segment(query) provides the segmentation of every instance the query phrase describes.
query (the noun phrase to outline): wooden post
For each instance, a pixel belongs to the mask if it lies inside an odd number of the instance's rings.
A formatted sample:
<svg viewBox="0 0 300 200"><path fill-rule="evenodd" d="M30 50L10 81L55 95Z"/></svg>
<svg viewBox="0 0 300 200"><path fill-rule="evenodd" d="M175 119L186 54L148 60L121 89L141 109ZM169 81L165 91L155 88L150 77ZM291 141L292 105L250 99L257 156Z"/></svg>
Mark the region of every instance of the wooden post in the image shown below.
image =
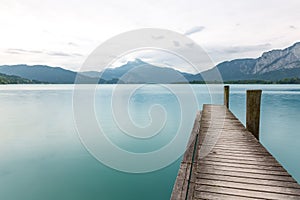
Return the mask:
<svg viewBox="0 0 300 200"><path fill-rule="evenodd" d="M259 132L260 116L260 112L261 96L262 90L247 90L247 98L246 103L247 107L246 114L246 127L248 131L250 131L259 141Z"/></svg>
<svg viewBox="0 0 300 200"><path fill-rule="evenodd" d="M229 86L227 85L228 86L224 86L224 104L229 110Z"/></svg>

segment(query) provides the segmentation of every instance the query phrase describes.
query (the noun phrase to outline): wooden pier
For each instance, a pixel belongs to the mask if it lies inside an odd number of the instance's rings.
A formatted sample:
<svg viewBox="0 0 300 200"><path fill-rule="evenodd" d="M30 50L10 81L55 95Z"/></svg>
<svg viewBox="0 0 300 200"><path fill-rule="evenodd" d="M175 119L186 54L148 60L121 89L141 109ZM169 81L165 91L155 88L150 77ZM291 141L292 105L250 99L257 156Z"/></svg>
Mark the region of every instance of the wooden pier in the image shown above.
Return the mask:
<svg viewBox="0 0 300 200"><path fill-rule="evenodd" d="M255 136L245 128L243 124L237 119L227 107L228 103L226 106L220 105L204 105L202 112L197 115L192 133L190 139L190 145L184 155L173 190L171 198L173 200L208 199L276 199L281 200L296 199L300 200L300 186L276 160L259 142L256 134Z"/></svg>

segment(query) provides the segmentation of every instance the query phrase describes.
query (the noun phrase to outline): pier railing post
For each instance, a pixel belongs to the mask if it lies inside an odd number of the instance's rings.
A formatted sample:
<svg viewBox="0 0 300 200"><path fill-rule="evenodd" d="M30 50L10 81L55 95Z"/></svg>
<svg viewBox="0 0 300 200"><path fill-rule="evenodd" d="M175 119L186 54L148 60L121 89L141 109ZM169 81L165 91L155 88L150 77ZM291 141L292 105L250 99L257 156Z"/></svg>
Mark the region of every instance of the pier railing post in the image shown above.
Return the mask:
<svg viewBox="0 0 300 200"><path fill-rule="evenodd" d="M248 131L250 131L259 141L259 132L260 116L260 112L261 96L262 90L247 90L247 94L246 107L247 105L246 112L246 127Z"/></svg>
<svg viewBox="0 0 300 200"><path fill-rule="evenodd" d="M228 86L224 86L224 104L228 109L229 107L229 86L227 85Z"/></svg>

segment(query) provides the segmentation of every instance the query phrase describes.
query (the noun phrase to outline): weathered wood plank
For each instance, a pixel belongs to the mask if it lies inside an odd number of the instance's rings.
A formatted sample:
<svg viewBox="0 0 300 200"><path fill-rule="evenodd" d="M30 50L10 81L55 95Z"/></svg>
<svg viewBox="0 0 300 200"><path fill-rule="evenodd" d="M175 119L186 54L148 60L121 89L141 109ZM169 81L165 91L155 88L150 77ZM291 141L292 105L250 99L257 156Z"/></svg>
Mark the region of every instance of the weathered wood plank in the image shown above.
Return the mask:
<svg viewBox="0 0 300 200"><path fill-rule="evenodd" d="M267 153L257 152L251 152L251 153L247 151L242 152L240 151L218 151L214 148L213 152L211 153L218 155L224 156L229 155L239 156L248 157L246 156L251 157L260 156L273 157L273 156Z"/></svg>
<svg viewBox="0 0 300 200"><path fill-rule="evenodd" d="M287 194L287 195L291 194L299 197L300 199L300 195L298 189L292 188L282 187L274 186L262 185L250 183L241 183L233 181L216 180L204 179L197 179L196 184L205 185L217 186L222 187L227 187L239 189L245 189L250 190L263 192L267 192L279 194L283 194L283 195Z"/></svg>
<svg viewBox="0 0 300 200"><path fill-rule="evenodd" d="M269 180L277 180L289 182L295 182L292 177L288 176L282 176L266 174L252 173L242 172L232 171L222 170L218 170L211 168L207 168L200 171L196 173L205 173L210 174L223 175L239 177L249 178L253 178ZM194 175L196 176L195 173Z"/></svg>
<svg viewBox="0 0 300 200"><path fill-rule="evenodd" d="M247 164L237 163L226 162L212 161L208 160L204 161L202 160L197 162L200 164L207 165L213 165L218 166L216 165L231 167L241 168L248 169L259 169L263 170L278 171L286 171L280 166L272 166L266 165L262 166L262 165Z"/></svg>
<svg viewBox="0 0 300 200"><path fill-rule="evenodd" d="M198 112L195 120L193 129L190 138L189 142L187 145L187 149L184 155L183 154L183 159L181 163L177 177L173 188L172 194L170 199L175 200L180 199L184 199L186 198L190 180L191 171L193 160L192 161L197 136L199 132L200 124L200 118L201 114L202 113Z"/></svg>
<svg viewBox="0 0 300 200"><path fill-rule="evenodd" d="M221 175L213 174L200 173L197 175L197 179L201 179L220 180L229 181L243 183L250 183L259 185L263 185L276 186L283 187L300 189L300 185L295 182L289 182L277 180L273 180L261 179L245 177L240 177L224 175L220 174Z"/></svg>
<svg viewBox="0 0 300 200"><path fill-rule="evenodd" d="M173 194L176 189L181 190L179 195L172 195L172 199L300 199L300 186L278 162L259 142L229 110L225 106L217 105L204 105L201 116L199 133L196 142L196 149L188 150L180 168L179 173L185 173L184 179L181 174L176 178L187 181L181 181L177 184L183 184L182 188L174 185ZM194 152L194 162L188 162L191 158L191 152ZM186 175L187 172L191 175L188 179ZM191 167L187 170L189 163ZM188 191L183 192L184 188Z"/></svg>
<svg viewBox="0 0 300 200"><path fill-rule="evenodd" d="M248 173L263 174L270 175L270 174L274 175L283 176L290 176L287 172L283 170L279 171L269 170L258 169L250 168L244 168L238 167L226 166L218 165L206 164L205 162L201 162L200 165L199 170L204 170L208 169L219 170L226 171L241 172Z"/></svg>
<svg viewBox="0 0 300 200"><path fill-rule="evenodd" d="M259 191L249 190L247 188L241 189L228 187L222 186L216 186L206 185L196 184L196 191L206 191L219 193L223 194L239 196L250 197L265 199L272 199L281 200L292 199L299 200L299 196L291 195L293 194L288 195L284 194L280 194L272 192ZM197 192L195 192L195 196L197 196Z"/></svg>
<svg viewBox="0 0 300 200"><path fill-rule="evenodd" d="M213 192L205 191L196 191L194 199L196 200L200 199L219 200L251 200L257 199L259 198L254 198L248 197L238 196L223 194Z"/></svg>
<svg viewBox="0 0 300 200"><path fill-rule="evenodd" d="M257 156L249 157L251 156L245 157L241 156L229 155L213 154L210 154L210 155L206 157L209 158L218 158L232 160L250 161L260 162L267 163L265 162L277 163L274 158L268 156L268 157Z"/></svg>
<svg viewBox="0 0 300 200"><path fill-rule="evenodd" d="M270 164L263 162L250 161L244 160L236 160L232 159L228 160L228 159L217 158L213 158L209 157L211 158L206 157L204 160L206 161L221 162L227 162L239 164L239 163L242 164L256 165L265 166L272 166L277 167L277 166L281 167L280 164L276 163L268 163Z"/></svg>

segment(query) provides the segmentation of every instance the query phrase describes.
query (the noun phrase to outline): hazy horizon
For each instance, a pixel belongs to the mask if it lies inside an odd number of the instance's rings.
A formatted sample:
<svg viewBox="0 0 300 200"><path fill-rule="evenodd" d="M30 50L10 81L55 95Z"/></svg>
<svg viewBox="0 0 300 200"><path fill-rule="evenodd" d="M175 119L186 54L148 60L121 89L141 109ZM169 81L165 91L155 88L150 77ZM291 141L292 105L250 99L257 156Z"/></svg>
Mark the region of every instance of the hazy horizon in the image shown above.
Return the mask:
<svg viewBox="0 0 300 200"><path fill-rule="evenodd" d="M167 64L163 62L159 63L158 62L154 62L150 59L144 58L140 58L142 57L140 56L144 54L138 55L134 54L133 55L129 54L130 55L125 56L118 60L108 67L109 68L116 68L121 67L129 62L137 60L142 60L142 61L155 66L157 67L168 68L172 68L181 72L189 73L192 74L196 74L200 72L193 72L185 71L185 69L190 69L188 68L181 68L177 66L172 66ZM45 64L32 64L22 63L18 63L16 64L11 64L12 65L10 66L17 65L25 65L29 66L42 65L50 67L57 67L62 68L66 70L70 70L75 72L79 72L79 67L78 69L74 69L61 66L53 66ZM207 68L205 71L210 69L224 62L229 61L229 62L233 60L240 59L255 59L261 56L264 52L269 52L267 51L263 51L260 56L256 57L248 57L236 58L229 60L220 61L219 63L215 63L211 68ZM282 50L287 48L297 43L299 43L300 42L296 41L295 42L281 49L277 48L271 49L268 51L278 50ZM93 71L100 72L99 68L95 68L95 70L86 70L81 72L88 72ZM0 66L10 65L10 64L0 64ZM104 70L107 68L103 69Z"/></svg>

